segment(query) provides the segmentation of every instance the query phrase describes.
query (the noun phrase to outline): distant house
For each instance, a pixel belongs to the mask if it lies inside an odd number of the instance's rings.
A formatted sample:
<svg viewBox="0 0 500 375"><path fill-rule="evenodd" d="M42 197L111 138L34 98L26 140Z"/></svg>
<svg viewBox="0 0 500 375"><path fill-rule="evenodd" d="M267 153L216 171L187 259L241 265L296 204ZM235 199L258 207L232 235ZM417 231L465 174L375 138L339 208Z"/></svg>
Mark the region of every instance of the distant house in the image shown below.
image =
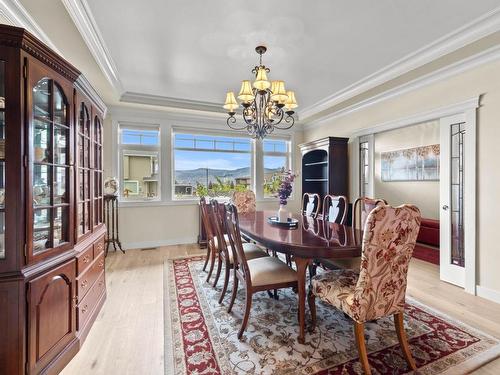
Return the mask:
<svg viewBox="0 0 500 375"><path fill-rule="evenodd" d="M174 194L177 195L193 195L193 186L192 186L188 184L175 184L174 190Z"/></svg>
<svg viewBox="0 0 500 375"><path fill-rule="evenodd" d="M250 185L250 177L238 177L240 178L235 178L235 185L242 185L246 187L249 187Z"/></svg>

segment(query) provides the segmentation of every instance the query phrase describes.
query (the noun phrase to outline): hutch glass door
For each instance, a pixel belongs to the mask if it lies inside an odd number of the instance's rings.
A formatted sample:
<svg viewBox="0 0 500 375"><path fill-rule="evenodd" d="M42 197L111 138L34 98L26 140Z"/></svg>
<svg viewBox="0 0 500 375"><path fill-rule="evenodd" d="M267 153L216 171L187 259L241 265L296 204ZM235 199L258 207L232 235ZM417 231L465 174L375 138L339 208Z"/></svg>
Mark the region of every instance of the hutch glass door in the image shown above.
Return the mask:
<svg viewBox="0 0 500 375"><path fill-rule="evenodd" d="M91 119L89 109L82 101L80 107L79 114L78 137L78 167L77 220L77 234L78 238L90 232L92 228L91 216L90 212L91 202L91 152L92 148L91 143Z"/></svg>
<svg viewBox="0 0 500 375"><path fill-rule="evenodd" d="M63 91L53 79L43 78L32 87L32 122L31 135L33 155L32 178L32 254L35 256L48 250L59 247L69 242L69 189L70 167L69 154L70 134L68 106L68 102Z"/></svg>
<svg viewBox="0 0 500 375"><path fill-rule="evenodd" d="M6 140L5 125L5 62L0 60L0 260L5 258L5 204L4 205L5 197L5 163L6 159L5 144Z"/></svg>

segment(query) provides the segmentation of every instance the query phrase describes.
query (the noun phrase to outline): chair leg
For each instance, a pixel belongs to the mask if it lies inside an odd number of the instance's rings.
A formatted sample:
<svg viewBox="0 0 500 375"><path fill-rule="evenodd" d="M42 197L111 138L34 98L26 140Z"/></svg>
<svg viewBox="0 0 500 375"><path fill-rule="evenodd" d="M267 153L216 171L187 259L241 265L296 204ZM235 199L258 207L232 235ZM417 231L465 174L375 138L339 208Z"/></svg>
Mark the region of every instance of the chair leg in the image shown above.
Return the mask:
<svg viewBox="0 0 500 375"><path fill-rule="evenodd" d="M310 282L312 279L316 274L317 269L317 265L313 263L312 262L309 266L309 270Z"/></svg>
<svg viewBox="0 0 500 375"><path fill-rule="evenodd" d="M405 358L412 370L416 371L417 369L416 365L411 353L408 342L404 326L403 312L394 314L394 322L399 342L403 352Z"/></svg>
<svg viewBox="0 0 500 375"><path fill-rule="evenodd" d="M231 311L235 301L237 293L239 280L236 276L236 272L233 268L234 275L233 288L230 303L228 307L228 313L231 313Z"/></svg>
<svg viewBox="0 0 500 375"><path fill-rule="evenodd" d="M315 301L315 295L311 292L313 291L309 291L308 296L308 302L309 308L311 315L311 331L314 331L317 323L317 315Z"/></svg>
<svg viewBox="0 0 500 375"><path fill-rule="evenodd" d="M278 289L274 289L273 293L273 297L275 300L279 300Z"/></svg>
<svg viewBox="0 0 500 375"><path fill-rule="evenodd" d="M207 277L206 282L209 282L210 279L214 268L215 263L215 259L217 255L215 249L216 248L212 248L211 250L210 263L210 267L208 272L208 276Z"/></svg>
<svg viewBox="0 0 500 375"><path fill-rule="evenodd" d="M226 293L229 281L230 271L232 268L232 267L227 260L226 262L225 269L224 282L222 291L218 303L221 305Z"/></svg>
<svg viewBox="0 0 500 375"><path fill-rule="evenodd" d="M364 323L354 322L354 326L355 336L359 354L359 359L362 365L365 375L371 375L371 371L369 363L364 335Z"/></svg>
<svg viewBox="0 0 500 375"><path fill-rule="evenodd" d="M215 288L217 284L221 273L222 267L222 259L220 255L218 257L217 269L213 286Z"/></svg>
<svg viewBox="0 0 500 375"><path fill-rule="evenodd" d="M203 266L203 271L206 271L206 268L208 264L210 257L211 253L210 251L210 247L207 242L207 252L204 265Z"/></svg>
<svg viewBox="0 0 500 375"><path fill-rule="evenodd" d="M248 321L250 313L253 293L247 287L246 294L245 307L245 311L241 327L238 333L237 337L241 340L242 335L246 328Z"/></svg>

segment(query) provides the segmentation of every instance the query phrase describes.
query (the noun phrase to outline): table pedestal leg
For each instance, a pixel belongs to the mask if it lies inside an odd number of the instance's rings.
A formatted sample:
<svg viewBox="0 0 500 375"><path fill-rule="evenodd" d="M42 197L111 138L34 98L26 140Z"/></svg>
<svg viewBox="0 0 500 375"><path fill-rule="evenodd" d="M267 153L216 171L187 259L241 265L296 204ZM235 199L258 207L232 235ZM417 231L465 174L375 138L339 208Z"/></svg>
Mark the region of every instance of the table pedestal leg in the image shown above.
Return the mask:
<svg viewBox="0 0 500 375"><path fill-rule="evenodd" d="M311 263L311 259L300 258L298 257L293 257L297 267L298 283L298 289L299 311L299 318L300 330L298 340L299 343L304 344L305 342L305 312L306 290L306 272L310 263Z"/></svg>

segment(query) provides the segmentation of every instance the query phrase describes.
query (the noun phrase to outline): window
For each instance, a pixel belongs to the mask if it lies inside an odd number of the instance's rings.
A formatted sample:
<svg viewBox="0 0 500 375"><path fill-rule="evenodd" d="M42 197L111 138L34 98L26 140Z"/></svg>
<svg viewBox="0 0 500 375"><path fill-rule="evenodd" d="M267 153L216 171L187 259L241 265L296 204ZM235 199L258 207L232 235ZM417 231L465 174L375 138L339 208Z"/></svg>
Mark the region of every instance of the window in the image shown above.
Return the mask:
<svg viewBox="0 0 500 375"><path fill-rule="evenodd" d="M252 161L252 141L248 138L179 133L174 133L174 148L173 199L188 199L202 196L227 197L235 190L242 190L253 189L253 185L251 169Z"/></svg>
<svg viewBox="0 0 500 375"><path fill-rule="evenodd" d="M265 139L262 144L263 152L264 180L264 188L263 190L264 198L276 197L283 173L288 171L290 168L290 153L291 151L290 142L285 140L271 139Z"/></svg>
<svg viewBox="0 0 500 375"><path fill-rule="evenodd" d="M360 173L360 196L363 197L367 196L368 186L369 182L368 181L368 176L369 164L368 153L369 149L368 146L368 142L360 142L359 149Z"/></svg>
<svg viewBox="0 0 500 375"><path fill-rule="evenodd" d="M132 201L141 200L158 200L160 197L160 170L159 166L160 146L160 133L158 127L134 127L120 126L120 195L123 200L128 200Z"/></svg>

